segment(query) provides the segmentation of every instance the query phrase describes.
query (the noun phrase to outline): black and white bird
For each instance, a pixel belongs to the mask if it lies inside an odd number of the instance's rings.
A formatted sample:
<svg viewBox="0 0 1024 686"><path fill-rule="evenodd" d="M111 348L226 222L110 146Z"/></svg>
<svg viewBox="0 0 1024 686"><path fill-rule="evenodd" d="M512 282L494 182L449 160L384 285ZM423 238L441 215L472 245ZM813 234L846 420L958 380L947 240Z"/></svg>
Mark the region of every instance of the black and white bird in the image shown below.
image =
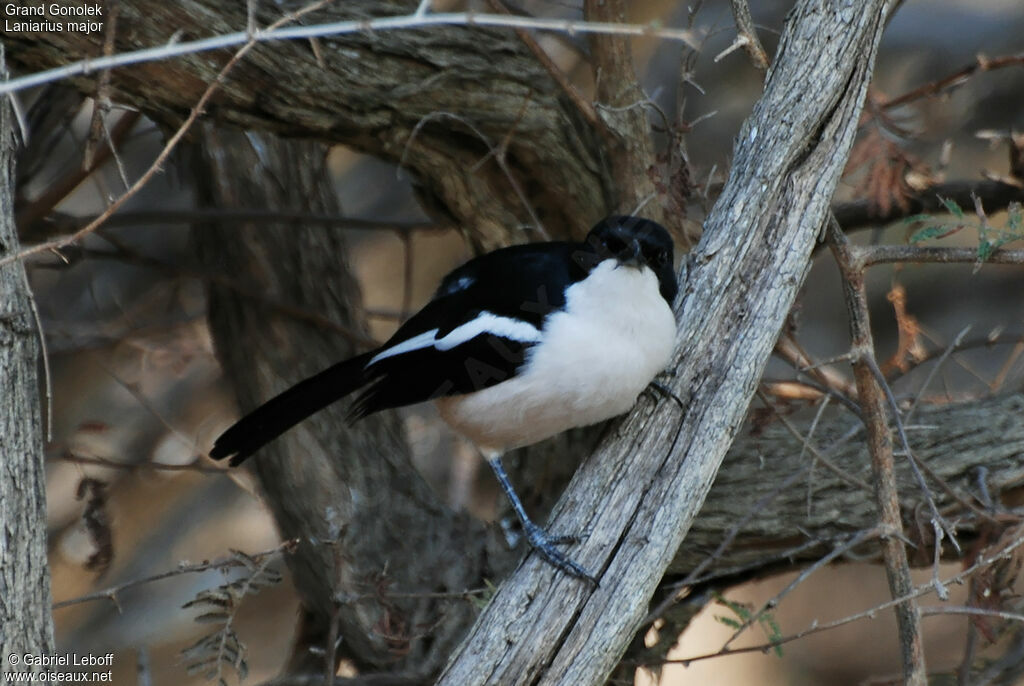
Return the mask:
<svg viewBox="0 0 1024 686"><path fill-rule="evenodd" d="M443 418L482 452L508 497L532 547L557 568L593 581L592 575L553 546L559 542L530 520L501 466L502 453L537 442L569 429L597 423L628 411L645 388L669 363L677 329L671 306L678 289L673 263L673 244L667 231L654 221L630 216L611 216L598 223L582 242L546 242L507 247L474 258L446 276L432 299L380 347L341 362L281 393L239 420L216 440L210 456L238 465L264 445L320 409L358 390L348 416L354 420L382 410L434 399Z"/></svg>

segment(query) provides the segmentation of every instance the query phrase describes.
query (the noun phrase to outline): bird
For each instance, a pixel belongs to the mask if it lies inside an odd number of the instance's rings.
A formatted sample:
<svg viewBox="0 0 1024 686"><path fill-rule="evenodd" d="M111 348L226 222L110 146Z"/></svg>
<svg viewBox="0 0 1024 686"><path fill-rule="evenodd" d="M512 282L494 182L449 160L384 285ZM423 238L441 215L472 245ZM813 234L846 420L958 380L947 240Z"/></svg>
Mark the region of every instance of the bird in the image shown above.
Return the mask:
<svg viewBox="0 0 1024 686"><path fill-rule="evenodd" d="M502 248L474 257L444 277L432 298L379 347L342 361L278 394L237 421L216 439L209 456L237 466L300 421L340 399L355 394L347 415L351 422L386 409L434 401L443 419L478 449L494 473L533 550L554 567L595 584L597 578L555 546L576 539L553 537L529 518L501 463L502 454L577 427L595 424L630 411L639 396L669 364L677 334L672 305L678 291L671 235L659 223L638 216L612 215L598 222L581 242L559 241L530 243Z"/></svg>

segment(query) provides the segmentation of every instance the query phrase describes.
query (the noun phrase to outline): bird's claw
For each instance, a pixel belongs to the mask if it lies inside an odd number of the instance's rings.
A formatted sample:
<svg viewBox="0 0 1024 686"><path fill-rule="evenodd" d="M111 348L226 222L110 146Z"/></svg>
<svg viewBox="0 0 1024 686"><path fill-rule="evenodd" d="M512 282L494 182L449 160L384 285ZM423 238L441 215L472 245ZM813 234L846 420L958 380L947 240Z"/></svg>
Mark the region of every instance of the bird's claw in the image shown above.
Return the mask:
<svg viewBox="0 0 1024 686"><path fill-rule="evenodd" d="M565 544L578 542L581 538L577 536L551 536L545 531L531 522L525 529L526 537L529 544L543 559L556 568L578 578L586 580L596 588L599 584L597 578L590 573L586 569L558 550L555 546Z"/></svg>

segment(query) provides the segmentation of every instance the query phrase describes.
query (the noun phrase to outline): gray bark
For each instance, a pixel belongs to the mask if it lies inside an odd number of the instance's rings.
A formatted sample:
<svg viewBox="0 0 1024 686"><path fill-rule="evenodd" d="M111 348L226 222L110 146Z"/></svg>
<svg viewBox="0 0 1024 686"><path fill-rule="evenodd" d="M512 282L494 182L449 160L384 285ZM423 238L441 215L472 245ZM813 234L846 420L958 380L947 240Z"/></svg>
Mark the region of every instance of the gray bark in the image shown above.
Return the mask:
<svg viewBox="0 0 1024 686"><path fill-rule="evenodd" d="M24 264L15 262L0 268L0 440L0 666L0 673L31 671L43 671L47 668L11 664L7 655L52 654L54 646L49 569L47 561L43 434L37 366L39 359L38 331L32 312ZM0 100L0 257L17 252L19 244L13 218L15 172L16 124L9 100L4 98ZM0 79L6 78L5 46L0 42Z"/></svg>
<svg viewBox="0 0 1024 686"><path fill-rule="evenodd" d="M782 317L802 277L807 255L845 155L877 42L881 2L860 5L843 16L824 2L795 13L763 100L740 135L733 177L708 225L708 236L690 263L675 392L690 402L684 419L672 403L643 400L633 417L613 425L611 438L584 466L557 512L555 531L591 533L573 555L604 574L596 594L530 560L494 601L449 675L449 681L592 683L608 670L637 627L662 570L675 553L672 572L691 571L750 507L807 464L799 444L776 424L759 437L740 437L696 521L692 518L737 427ZM507 160L550 230L578 234L620 196L606 180L606 152L511 34L477 29L433 29L423 32L346 37L322 41L328 68L320 69L305 43L264 46L235 75L208 115L219 121L345 143L386 158L401 159L413 128L432 112L455 111L496 143L512 132ZM336 609L343 642L340 652L368 668L427 673L437 669L472 618L465 605L380 597L366 603L367 582L382 571L394 591L433 589L464 590L501 574L479 526L442 510L410 470L392 418L347 434L338 412L327 412L255 462L283 535L344 542L335 547L304 544L290 564L310 615L289 671L320 671L317 662L300 649L321 645ZM358 328L357 295L343 265L344 247L330 232L260 226L256 231L205 227L196 235L208 265L243 276L257 289L322 312L343 327ZM223 362L245 409L354 350L348 339L268 313L266 304L220 291L211 293L211 322ZM422 197L435 214L456 218L480 247L523 239L511 229L526 216L503 174L491 168L469 173L487 148L451 118L423 127L404 161L420 177ZM784 559L814 560L832 539L876 522L870 497L820 468L779 495L741 528L736 543L708 572L739 579L777 569L780 553L800 542L797 526L822 543ZM914 448L963 496L970 497L978 466L988 466L990 489L1015 498L1024 472L1019 425L1022 399L1014 397L920 413L919 423L935 425ZM255 168L252 151L207 143L208 202L249 207L333 208L320 190L310 206L298 197L315 185L307 163L321 151L256 137L264 157ZM132 102L163 123L176 124L227 57L197 57L114 71L115 98ZM244 6L193 0L171 4L121 0L134 31L119 33L119 50L162 42L178 26L231 31L244 25ZM17 36L19 65L31 71L99 51L101 36ZM389 645L384 629L420 626L425 619L439 637L429 647L412 635L409 645ZM853 444L833 459L866 479L864 448ZM380 2L329 7L322 20L350 12L379 12ZM819 427L820 446L850 426L842 416ZM909 513L917 499L913 486L902 490ZM944 492L935 492L942 508L955 505ZM405 12L417 3L392 3Z"/></svg>
<svg viewBox="0 0 1024 686"><path fill-rule="evenodd" d="M614 432L577 472L555 510L550 528L557 532L589 532L586 542L572 551L576 561L597 572L602 585L595 589L551 570L532 556L500 588L443 674L439 684L599 684L610 673L647 612L647 604L692 523L738 429L779 330L802 281L815 240L826 219L831 195L848 155L884 22L886 2L878 0L841 6L829 2L801 1L791 14L762 98L740 131L729 181L705 226L705 235L688 261L689 271L679 310L682 339L675 358L673 390L689 402L685 415L672 402L642 406L613 427Z"/></svg>

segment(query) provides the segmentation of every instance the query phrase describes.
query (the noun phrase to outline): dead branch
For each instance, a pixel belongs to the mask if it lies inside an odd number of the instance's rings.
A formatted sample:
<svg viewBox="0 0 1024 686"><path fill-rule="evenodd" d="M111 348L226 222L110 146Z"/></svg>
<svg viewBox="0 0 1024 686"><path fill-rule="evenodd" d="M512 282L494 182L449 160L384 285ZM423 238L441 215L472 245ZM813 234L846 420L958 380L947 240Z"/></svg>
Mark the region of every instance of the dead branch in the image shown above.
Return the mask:
<svg viewBox="0 0 1024 686"><path fill-rule="evenodd" d="M881 106L885 108L894 108L924 97L930 97L945 93L962 85L973 76L980 73L1012 66L1024 66L1024 54L1006 55L993 58L989 58L979 54L975 62L951 74L920 86L908 92L884 102Z"/></svg>
<svg viewBox="0 0 1024 686"><path fill-rule="evenodd" d="M407 0L408 15L386 17L401 4L391 2L335 3L314 16L335 33L321 40L321 61L302 42L286 41L252 51L218 92L217 105L207 116L222 123L345 144L406 166L426 206L441 224L459 223L476 248L488 249L524 239L517 228L531 221L514 188L521 188L536 216L541 217L557 237L582 234L610 209L602 143L545 70L509 29L539 26L562 30L586 29L580 23L488 14L501 29L485 28L487 15L462 16L464 26L452 25L450 15L413 16L418 3ZM225 59L216 52L199 57L146 62L112 72L111 98L134 106L162 125L176 128L220 71ZM208 0L188 0L170 5L152 0L121 1L121 22L134 17L133 32L119 32L117 48L122 54L141 47L164 46L148 58L188 55L200 46L166 45L175 28L193 26L196 16L210 18L197 32L227 35L240 44L272 35L265 30L251 35L237 30L249 23L245 6ZM76 36L74 42L60 32L10 36L22 70L35 71L86 56L91 69L104 64L99 37ZM473 168L489 151L449 122L430 121L408 145L414 129L427 117L438 112L457 112L492 141L501 141L513 131L503 158L516 183L496 164ZM277 19L273 3L257 4L260 25ZM645 26L606 27L596 29L655 35L660 32ZM433 26L430 31L384 31L396 22L407 27ZM81 78L75 84L91 93L93 80ZM313 26L302 26L303 39L315 33ZM233 43L216 40L218 50Z"/></svg>
<svg viewBox="0 0 1024 686"><path fill-rule="evenodd" d="M934 592L935 586L931 582L913 587L907 593L859 613L825 623L814 622L809 628L764 644L735 648L729 648L711 653L671 660L665 660L660 664L680 664L687 665L697 661L741 653L764 652L778 646L860 620L874 617L880 611L918 600ZM950 585L962 583L980 571L1008 558L1024 544L1024 537L1019 536L996 551L980 556L976 562L962 571L943 580L943 585Z"/></svg>
<svg viewBox="0 0 1024 686"><path fill-rule="evenodd" d="M828 229L831 248L841 271L851 331L854 372L868 438L868 446L873 466L877 506L881 523L887 530L882 542L882 550L891 593L894 598L907 595L913 587L905 546L898 488L896 482L892 442L889 430L886 398L879 380L880 372L876 376L877 365L873 361L874 345L871 331L863 268L854 261L846 236L831 222ZM920 628L920 615L916 602L910 600L896 606L896 610L903 661L903 675L905 683L915 686L925 686L927 679L923 641Z"/></svg>
<svg viewBox="0 0 1024 686"><path fill-rule="evenodd" d="M685 336L677 353L673 392L690 400L684 417L672 401L650 409L646 402L626 420L612 424L612 434L577 472L556 509L550 527L557 531L589 531L587 541L572 552L580 563L599 572L601 586L594 590L557 574L531 556L501 588L441 677L440 684L514 683L585 684L600 682L611 671L644 616L658 581L686 533L736 431L803 275L833 188L848 153L884 19L885 2L863 3L840 16L830 3L802 2L792 12L764 96L739 134L731 177L690 260L680 315ZM842 40L821 42L821 34L844 35Z"/></svg>

